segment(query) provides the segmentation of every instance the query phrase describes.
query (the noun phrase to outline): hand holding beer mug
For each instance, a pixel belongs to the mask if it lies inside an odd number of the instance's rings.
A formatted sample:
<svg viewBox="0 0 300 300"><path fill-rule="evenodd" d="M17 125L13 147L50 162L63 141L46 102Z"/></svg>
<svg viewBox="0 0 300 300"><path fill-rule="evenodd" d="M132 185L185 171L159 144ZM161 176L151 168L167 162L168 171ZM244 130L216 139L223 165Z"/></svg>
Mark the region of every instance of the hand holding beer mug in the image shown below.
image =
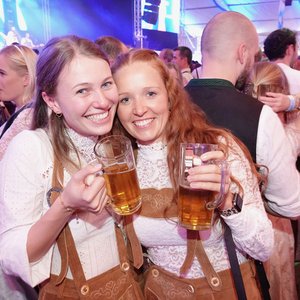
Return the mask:
<svg viewBox="0 0 300 300"><path fill-rule="evenodd" d="M113 135L104 138L97 142L94 148L94 151L100 162L103 166L103 173L106 183L107 193L111 200L110 204L115 212L120 215L130 215L137 211L141 205L141 193L136 172L135 161L130 140L123 136Z"/></svg>
<svg viewBox="0 0 300 300"><path fill-rule="evenodd" d="M227 173L227 164L225 160L211 160L204 162L200 158L202 154L211 151L218 151L217 145L211 144L184 143L180 145L180 167L178 211L179 223L185 228L193 230L208 230L211 226L214 209L220 206L224 200L225 190L225 184ZM191 188L187 178L189 174L188 171L191 168L202 165L207 165L210 164L215 164L219 166L221 170L221 187L219 193L211 190L208 190Z"/></svg>

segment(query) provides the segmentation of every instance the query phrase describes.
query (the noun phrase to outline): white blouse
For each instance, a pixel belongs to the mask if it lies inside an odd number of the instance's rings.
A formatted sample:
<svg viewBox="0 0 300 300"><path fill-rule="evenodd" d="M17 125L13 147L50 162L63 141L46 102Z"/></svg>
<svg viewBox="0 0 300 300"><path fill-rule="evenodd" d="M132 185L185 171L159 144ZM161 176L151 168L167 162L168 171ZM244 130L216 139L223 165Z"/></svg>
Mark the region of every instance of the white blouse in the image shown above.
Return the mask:
<svg viewBox="0 0 300 300"><path fill-rule="evenodd" d="M51 247L47 253L38 261L34 263L29 263L26 250L27 234L33 224L38 221L49 208L46 199L46 193L51 188L53 167L52 146L45 131L40 129L33 131L24 130L11 141L3 158L0 163L0 260L2 268L6 273L19 276L31 286L35 286L48 278L50 273L59 274L60 270L60 256L56 245ZM69 224L77 249L78 254L87 280L88 279L100 274L119 264L119 258L116 243L113 218L104 210L101 214L83 213L78 214L78 220L74 217ZM80 152L84 153L88 149L92 149L93 141L87 138L83 138L69 131L73 141ZM70 174L64 170L64 183L69 182ZM72 278L69 270L67 277Z"/></svg>
<svg viewBox="0 0 300 300"><path fill-rule="evenodd" d="M296 160L299 155L300 157L300 113L299 111L296 113L293 112L288 118L288 120L287 124L284 124L286 133L290 141L292 148L293 156L294 156Z"/></svg>
<svg viewBox="0 0 300 300"><path fill-rule="evenodd" d="M232 230L233 237L237 250L238 261L242 263L246 261L248 256L264 261L270 257L273 246L273 232L272 225L267 217L260 194L257 182L250 169L250 165L239 147L233 142L234 152L230 150L228 161L231 173L240 183L244 189L243 207L240 213L223 218ZM167 220L163 218L150 218L137 215L134 220L134 227L138 237L143 245L147 247L149 256L153 263L169 271L178 275L186 255L186 230L177 224L177 220ZM171 188L171 184L167 164L167 149L162 143L144 146L139 145L137 161L137 168L138 176L141 188L154 188L158 189L167 188ZM220 271L230 268L227 251L225 247L224 238L220 220L213 226L212 230L200 231L200 235L203 242L204 248L215 270ZM196 278L204 276L202 269L197 259L195 258L192 266L186 276L188 278ZM237 192L237 187L233 184L230 191Z"/></svg>

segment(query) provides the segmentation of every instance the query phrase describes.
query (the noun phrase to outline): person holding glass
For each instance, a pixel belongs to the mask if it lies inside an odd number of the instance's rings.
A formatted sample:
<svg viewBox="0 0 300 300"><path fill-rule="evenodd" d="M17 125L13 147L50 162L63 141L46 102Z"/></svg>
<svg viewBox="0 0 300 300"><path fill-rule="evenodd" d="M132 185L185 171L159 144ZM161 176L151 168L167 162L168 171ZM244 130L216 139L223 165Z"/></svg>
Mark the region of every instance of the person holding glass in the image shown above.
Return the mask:
<svg viewBox="0 0 300 300"><path fill-rule="evenodd" d="M107 59L95 43L86 39L74 36L52 38L40 53L37 64L37 93L33 115L32 130L24 130L12 140L0 164L0 251L1 265L6 273L19 276L31 286L40 285L39 299L93 299L140 299L141 293L133 278L127 257L122 233L115 228L114 220L105 208L108 199L104 177L94 175L103 168L100 164L90 164L94 157L93 148L98 138L110 132L113 122L118 100L118 94Z"/></svg>
<svg viewBox="0 0 300 300"><path fill-rule="evenodd" d="M296 287L294 259L295 261L295 244L291 220L279 215L273 215L268 213L268 217L272 222L274 230L274 250L269 260L264 263L270 284L270 290L271 298L279 300L290 299L298 300ZM280 93L289 94L289 84L286 76L278 64L267 61L255 63L248 77L248 93L259 100L268 93ZM300 152L300 116L299 111L279 111L277 113L284 125L286 134L291 144L295 162Z"/></svg>
<svg viewBox="0 0 300 300"><path fill-rule="evenodd" d="M257 172L248 152L243 144L227 131L213 127L207 123L203 112L191 102L183 88L174 78L155 52L148 50L132 50L128 53L121 55L112 67L113 76L119 91L119 103L113 133L118 134L125 134L131 137L137 153L136 167L140 186L142 190L142 209L125 221L129 241L136 260L140 249L137 240L145 247L150 266L146 273L144 295L146 299L207 299L237 299L237 293L233 284L230 268L228 251L225 246L224 226L230 227L235 247L234 251L237 256L248 299L261 299L252 262L252 258L264 261L270 257L273 246L273 231L272 226L266 215L260 193L259 184L261 177ZM223 202L214 211L211 226L206 230L190 230L178 224L178 201L180 156L179 152L181 143L203 143L216 145L216 150L207 152L197 157L198 163L193 167L188 169L185 174L191 190L212 191L217 199L221 190ZM227 167L226 173L216 162L226 162ZM139 266L140 262L136 261L135 265Z"/></svg>

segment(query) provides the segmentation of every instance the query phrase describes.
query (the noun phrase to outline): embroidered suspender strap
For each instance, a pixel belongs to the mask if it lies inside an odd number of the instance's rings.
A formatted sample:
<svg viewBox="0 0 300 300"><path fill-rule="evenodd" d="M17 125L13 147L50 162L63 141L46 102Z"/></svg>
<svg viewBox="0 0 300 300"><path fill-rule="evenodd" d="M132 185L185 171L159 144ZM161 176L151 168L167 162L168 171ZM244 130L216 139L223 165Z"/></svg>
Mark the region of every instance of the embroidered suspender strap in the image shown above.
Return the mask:
<svg viewBox="0 0 300 300"><path fill-rule="evenodd" d="M193 262L194 258L196 254L196 250L197 238L198 232L190 231L192 230L187 230L187 252L185 260L183 264L180 269L180 275L182 276L187 273L187 272L190 268Z"/></svg>
<svg viewBox="0 0 300 300"><path fill-rule="evenodd" d="M204 274L208 282L208 283L212 289L217 291L221 291L222 287L222 282L220 277L217 273L213 268L203 247L201 240L200 239L197 243L196 252L196 256L202 268Z"/></svg>
<svg viewBox="0 0 300 300"><path fill-rule="evenodd" d="M246 294L242 277L238 260L236 255L235 246L230 228L224 221L223 223L225 228L224 237L227 250L229 258L230 265L234 283L238 298L238 300L247 300Z"/></svg>
<svg viewBox="0 0 300 300"><path fill-rule="evenodd" d="M183 265L180 271L185 271L186 272L190 267L193 261L193 258L196 256L202 268L204 274L209 285L213 290L217 291L221 291L222 287L222 282L220 277L217 273L213 268L205 251L200 238L198 231L187 230L187 255Z"/></svg>
<svg viewBox="0 0 300 300"><path fill-rule="evenodd" d="M61 271L57 279L56 284L56 285L60 285L66 276L68 269L68 254L65 236L65 228L64 228L59 235L57 241L57 243L61 257ZM61 188L62 186L58 179L58 176L62 181L63 175L63 168L61 164L57 158L55 156L54 161L53 171L52 182L52 187L57 187ZM56 199L59 195L60 194L52 192L50 196L50 203L53 204Z"/></svg>
<svg viewBox="0 0 300 300"><path fill-rule="evenodd" d="M125 216L124 219L124 225L126 234L129 241L132 254L133 266L138 269L143 265L143 253L142 249L141 244L136 235L136 233L133 226L133 218L130 214L130 216Z"/></svg>

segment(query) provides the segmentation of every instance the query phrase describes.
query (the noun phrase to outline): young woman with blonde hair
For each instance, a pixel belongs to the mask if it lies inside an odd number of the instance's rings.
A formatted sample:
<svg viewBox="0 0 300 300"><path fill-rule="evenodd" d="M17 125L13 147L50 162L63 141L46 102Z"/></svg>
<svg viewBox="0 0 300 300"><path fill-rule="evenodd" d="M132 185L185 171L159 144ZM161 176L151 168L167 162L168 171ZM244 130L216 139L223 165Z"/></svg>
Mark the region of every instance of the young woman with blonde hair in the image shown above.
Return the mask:
<svg viewBox="0 0 300 300"><path fill-rule="evenodd" d="M288 218L284 218L268 214L269 218L272 222L274 230L274 250L269 260L264 264L270 284L270 294L272 299L281 300L290 299L297 300L297 294L295 278L294 257L294 237L291 222ZM247 92L255 98L259 99L265 96L268 92L274 93L289 94L289 85L286 77L283 71L276 63L266 61L255 63L250 73L247 85L248 87ZM291 112L281 111L277 113L281 120L284 124L286 133L292 145L293 153L295 157L295 163L300 151L300 126L296 130L295 123L300 125L299 112Z"/></svg>

